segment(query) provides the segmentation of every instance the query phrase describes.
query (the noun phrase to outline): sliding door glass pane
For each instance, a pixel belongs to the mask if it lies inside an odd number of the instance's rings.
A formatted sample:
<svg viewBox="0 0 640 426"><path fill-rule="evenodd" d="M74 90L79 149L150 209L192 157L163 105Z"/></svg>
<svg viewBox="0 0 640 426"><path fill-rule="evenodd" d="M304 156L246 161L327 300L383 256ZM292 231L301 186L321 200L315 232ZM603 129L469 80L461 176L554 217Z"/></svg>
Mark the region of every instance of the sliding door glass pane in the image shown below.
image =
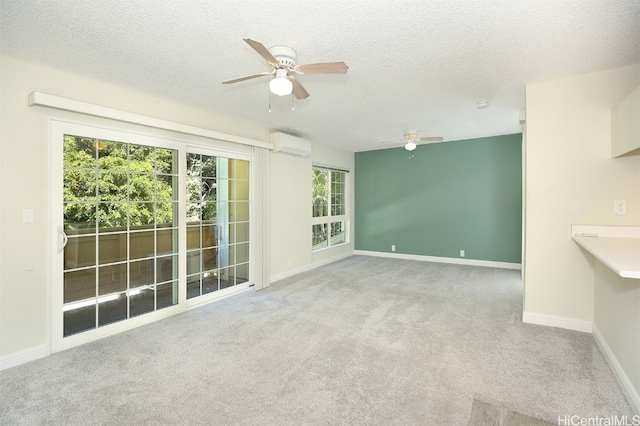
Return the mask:
<svg viewBox="0 0 640 426"><path fill-rule="evenodd" d="M64 252L64 337L177 304L177 249L178 175L177 150L89 138L72 135L64 135L64 227L69 239Z"/></svg>
<svg viewBox="0 0 640 426"><path fill-rule="evenodd" d="M129 288L135 288L145 286L153 285L154 281L154 271L152 259L147 259L139 261L133 261L129 263Z"/></svg>
<svg viewBox="0 0 640 426"><path fill-rule="evenodd" d="M65 230L69 238L64 250L64 270L95 266L96 262L96 235L80 235L83 234L72 230Z"/></svg>
<svg viewBox="0 0 640 426"><path fill-rule="evenodd" d="M236 284L241 284L239 283L247 282L249 278L249 263L244 263L246 264L241 264L236 266Z"/></svg>
<svg viewBox="0 0 640 426"><path fill-rule="evenodd" d="M154 256L154 230L138 232L133 232L129 234L129 258L132 259L148 258Z"/></svg>
<svg viewBox="0 0 640 426"><path fill-rule="evenodd" d="M95 268L86 268L65 273L64 278L64 303L72 302L89 298L93 298L96 296L95 277Z"/></svg>
<svg viewBox="0 0 640 426"><path fill-rule="evenodd" d="M219 157L196 153L188 153L186 162L187 176L186 182L187 202L186 206L187 216L187 298L193 298L244 282L248 281L249 219L249 187L249 161ZM242 242L242 260L245 264L242 280L236 280L234 266L241 262L236 255L236 244Z"/></svg>

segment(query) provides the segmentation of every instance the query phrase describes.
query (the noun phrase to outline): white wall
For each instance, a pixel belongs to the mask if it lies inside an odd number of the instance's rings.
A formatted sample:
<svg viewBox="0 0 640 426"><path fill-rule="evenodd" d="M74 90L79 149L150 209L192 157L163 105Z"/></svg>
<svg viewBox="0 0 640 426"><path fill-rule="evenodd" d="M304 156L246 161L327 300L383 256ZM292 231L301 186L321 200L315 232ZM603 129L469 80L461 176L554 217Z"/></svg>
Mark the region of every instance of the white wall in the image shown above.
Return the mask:
<svg viewBox="0 0 640 426"><path fill-rule="evenodd" d="M353 201L354 153L316 142L313 142L311 158L300 158L272 152L269 166L271 186L269 206L271 275L273 281L333 259L354 253L353 218L354 214ZM349 201L350 243L311 253L311 196L312 192L311 171L313 164L327 165L351 170L348 199Z"/></svg>
<svg viewBox="0 0 640 426"><path fill-rule="evenodd" d="M311 212L310 204L311 196L311 160L307 158L300 158L274 152L270 156L270 199L269 203L270 243L270 277L308 265L312 262L310 218Z"/></svg>
<svg viewBox="0 0 640 426"><path fill-rule="evenodd" d="M620 277L599 261L595 266L595 298L594 321L594 334L599 333L598 337L604 341L616 361L612 363L614 370L619 366L621 371L616 371L617 375L627 377L631 390L626 391L633 396L629 399L635 399L635 408L640 411L640 347L640 280ZM624 378L621 386L625 389Z"/></svg>
<svg viewBox="0 0 640 426"><path fill-rule="evenodd" d="M525 315L549 316L592 322L594 309L594 259L580 249L570 238L571 224L640 226L640 155L611 159L611 109L629 94L640 82L640 66L636 65L558 80L526 85L526 180L527 186L525 300ZM615 216L613 209L614 200L627 200L627 216ZM576 202L582 203L582 215L572 215L572 205Z"/></svg>
<svg viewBox="0 0 640 426"><path fill-rule="evenodd" d="M0 258L2 262L0 273L0 358L47 344L49 268L47 262L49 254L48 206L47 117L54 116L126 129L132 126L39 107L27 107L27 95L34 90L141 114L262 140L268 141L268 131L261 127L164 100L141 93L37 65L2 57L0 65L1 80L0 155ZM21 219L23 208L32 208L35 212L35 223L23 224ZM156 135L163 132L144 129Z"/></svg>

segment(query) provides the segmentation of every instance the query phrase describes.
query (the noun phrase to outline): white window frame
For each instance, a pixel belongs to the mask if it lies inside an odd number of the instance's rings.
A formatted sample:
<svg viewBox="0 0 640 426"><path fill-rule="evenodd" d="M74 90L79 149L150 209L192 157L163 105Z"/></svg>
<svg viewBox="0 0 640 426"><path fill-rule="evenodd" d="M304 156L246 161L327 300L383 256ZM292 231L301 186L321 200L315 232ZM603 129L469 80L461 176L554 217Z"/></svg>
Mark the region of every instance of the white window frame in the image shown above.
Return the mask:
<svg viewBox="0 0 640 426"><path fill-rule="evenodd" d="M327 211L327 216L313 217L313 205L312 203L311 226L324 224L327 225L328 234L327 237L327 247L313 248L313 242L311 242L311 248L312 252L318 252L340 246L345 245L350 243L349 205L350 177L350 171L346 169L342 168L318 164L312 164L312 170L317 169L327 170L329 176L327 196L328 200ZM344 214L340 215L332 215L332 207L331 200L332 196L331 189L331 172L339 172L344 173ZM332 245L331 242L330 227L332 222L344 222L345 226L344 232L345 236L344 242Z"/></svg>

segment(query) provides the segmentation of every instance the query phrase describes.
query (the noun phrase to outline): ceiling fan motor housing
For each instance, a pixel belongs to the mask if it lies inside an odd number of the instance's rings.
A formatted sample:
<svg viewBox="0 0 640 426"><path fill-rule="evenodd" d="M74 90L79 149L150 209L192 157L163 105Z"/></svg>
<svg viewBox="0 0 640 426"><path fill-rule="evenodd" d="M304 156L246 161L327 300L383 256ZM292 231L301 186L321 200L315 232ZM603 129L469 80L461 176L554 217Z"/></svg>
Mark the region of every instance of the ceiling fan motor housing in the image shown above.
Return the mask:
<svg viewBox="0 0 640 426"><path fill-rule="evenodd" d="M405 139L413 141L418 140L418 136L417 134L418 132L414 130L409 130L405 135Z"/></svg>
<svg viewBox="0 0 640 426"><path fill-rule="evenodd" d="M288 46L277 45L270 48L269 51L278 61L279 65L292 69L297 65L297 55L296 50Z"/></svg>

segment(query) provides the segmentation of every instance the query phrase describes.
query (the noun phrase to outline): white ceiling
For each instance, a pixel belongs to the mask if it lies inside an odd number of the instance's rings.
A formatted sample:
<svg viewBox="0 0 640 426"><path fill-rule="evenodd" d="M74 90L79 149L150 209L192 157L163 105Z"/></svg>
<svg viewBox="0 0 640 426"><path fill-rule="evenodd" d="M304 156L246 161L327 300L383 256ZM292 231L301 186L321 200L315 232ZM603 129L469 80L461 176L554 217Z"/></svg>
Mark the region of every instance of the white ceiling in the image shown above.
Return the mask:
<svg viewBox="0 0 640 426"><path fill-rule="evenodd" d="M406 130L419 130L420 136L442 136L447 141L521 132L518 113L524 109L525 84L638 63L640 59L640 1L636 0L405 0L328 1L324 0L77 0L1 0L1 54L78 73L287 132L352 151L361 151L390 147L379 142L401 138ZM268 93L268 76L227 86L222 81L266 71L266 62L241 39L249 37L269 46L283 44L297 49L299 63L345 61L350 68L347 75L301 75L298 79L312 96L302 101L294 100L295 111L291 110L291 96L280 98ZM483 100L491 102L488 108L478 109L475 102ZM272 112L267 111L271 99Z"/></svg>

